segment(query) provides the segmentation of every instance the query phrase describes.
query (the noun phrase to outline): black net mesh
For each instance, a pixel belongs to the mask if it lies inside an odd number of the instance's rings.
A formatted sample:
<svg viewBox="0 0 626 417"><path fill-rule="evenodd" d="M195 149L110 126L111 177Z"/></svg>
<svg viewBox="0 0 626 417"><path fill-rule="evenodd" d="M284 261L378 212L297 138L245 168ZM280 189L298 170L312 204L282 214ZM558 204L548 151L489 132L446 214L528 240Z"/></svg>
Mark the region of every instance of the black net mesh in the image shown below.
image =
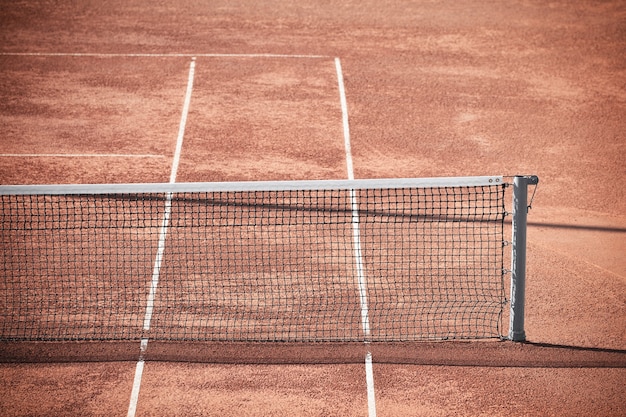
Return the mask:
<svg viewBox="0 0 626 417"><path fill-rule="evenodd" d="M135 340L264 341L405 341L500 337L502 314L506 300L503 281L504 184L499 185L419 188L140 193L73 195L1 195L0 258L0 340Z"/></svg>

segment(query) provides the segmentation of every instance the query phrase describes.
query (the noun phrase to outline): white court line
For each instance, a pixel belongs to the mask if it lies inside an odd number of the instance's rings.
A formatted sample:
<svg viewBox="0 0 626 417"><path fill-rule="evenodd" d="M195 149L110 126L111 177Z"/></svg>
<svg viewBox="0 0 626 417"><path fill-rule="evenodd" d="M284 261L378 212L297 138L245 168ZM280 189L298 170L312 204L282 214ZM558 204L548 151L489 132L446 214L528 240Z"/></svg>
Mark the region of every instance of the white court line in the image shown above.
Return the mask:
<svg viewBox="0 0 626 417"><path fill-rule="evenodd" d="M374 390L374 381L372 361L372 353L368 352L365 359L366 381L367 386L368 408L368 417L376 417L375 391Z"/></svg>
<svg viewBox="0 0 626 417"><path fill-rule="evenodd" d="M143 158L165 158L165 155L147 154L64 154L42 153L10 153L6 154L0 154L0 157L26 157L30 158L35 157L51 157L74 158Z"/></svg>
<svg viewBox="0 0 626 417"><path fill-rule="evenodd" d="M359 297L361 309L361 319L363 332L367 341L370 335L370 329L369 314L367 296L367 285L362 256L360 233L360 222L356 190L351 189L350 194L352 217L353 240L354 246L354 252L357 275L358 281Z"/></svg>
<svg viewBox="0 0 626 417"><path fill-rule="evenodd" d="M360 234L358 203L356 195L356 191L353 188L350 193L352 212L353 240L355 247L354 251L358 281L362 325L366 343L369 339L370 331L369 315L367 297L367 286L362 257ZM341 105L344 136L345 153L348 177L349 180L354 180L354 176L351 147L346 95L341 65L339 58L335 58L335 63L337 75ZM376 409L373 372L372 359L372 354L368 352L365 358L366 381L367 385L368 413L368 417L376 417Z"/></svg>
<svg viewBox="0 0 626 417"><path fill-rule="evenodd" d="M187 88L182 112L177 139L177 143L174 156L170 178L170 183L175 183L181 154L184 135L190 104L191 96L192 92L196 61L196 57L193 57L190 65Z"/></svg>
<svg viewBox="0 0 626 417"><path fill-rule="evenodd" d="M344 144L348 178L350 180L354 180L353 164L351 150L350 132L349 128L347 104L345 89L341 65L339 58L335 58L335 63L338 81L339 90L342 115L342 120L344 136Z"/></svg>
<svg viewBox="0 0 626 417"><path fill-rule="evenodd" d="M145 362L143 360L145 351L147 347L148 339L142 339L140 347L140 357L137 363L134 377L129 406L127 417L134 417L136 413L136 409L138 401L139 393L142 377Z"/></svg>
<svg viewBox="0 0 626 417"><path fill-rule="evenodd" d="M171 57L185 57L230 58L285 58L308 59L319 59L330 58L330 56L322 55L290 54L256 53L243 53L239 54L231 53L209 53L201 54L179 53L75 53L69 52L65 53L43 52L0 52L0 56L23 56L46 57L92 57L105 58L128 57L160 57L164 58Z"/></svg>
<svg viewBox="0 0 626 417"><path fill-rule="evenodd" d="M355 255L360 297L362 325L365 336L369 336L370 330L365 278L362 259L362 255L360 239L360 234L358 205L356 192L353 188L350 192L352 215L353 235L353 239L355 247ZM335 58L335 62L337 74L342 114L342 118L344 137L345 154L348 177L349 180L354 180L353 164L352 160L350 134L348 118L347 103L341 66L339 58Z"/></svg>
<svg viewBox="0 0 626 417"><path fill-rule="evenodd" d="M172 193L167 193L162 222L159 234L159 239L157 251L155 258L150 289L146 304L146 308L143 327L143 331L147 334L150 329L155 299L159 281L161 268L165 247L165 243L171 214L172 198ZM176 145L170 176L170 183L175 184L181 154L184 135L193 87L196 60L193 56L190 66L187 86ZM137 363L136 368L128 411L127 417L135 417L145 360L144 359L148 344L148 338L142 338L140 348L140 355Z"/></svg>

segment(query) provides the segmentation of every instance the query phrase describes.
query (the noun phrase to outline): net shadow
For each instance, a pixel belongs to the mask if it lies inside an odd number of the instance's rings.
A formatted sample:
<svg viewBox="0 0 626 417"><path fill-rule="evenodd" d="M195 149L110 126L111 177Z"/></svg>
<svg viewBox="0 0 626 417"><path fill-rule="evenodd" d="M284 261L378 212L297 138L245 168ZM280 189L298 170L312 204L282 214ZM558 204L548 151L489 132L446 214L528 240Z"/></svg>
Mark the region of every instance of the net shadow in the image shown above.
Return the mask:
<svg viewBox="0 0 626 417"><path fill-rule="evenodd" d="M626 350L562 345L531 342L489 341L417 342L379 342L367 344L355 342L284 343L226 342L175 342L151 341L144 357L146 361L228 364L275 365L308 364L313 365L362 363L367 353L372 353L374 364L437 366L493 367L512 368L626 368ZM47 363L137 361L140 354L140 344L131 342L94 342L0 342L0 363Z"/></svg>

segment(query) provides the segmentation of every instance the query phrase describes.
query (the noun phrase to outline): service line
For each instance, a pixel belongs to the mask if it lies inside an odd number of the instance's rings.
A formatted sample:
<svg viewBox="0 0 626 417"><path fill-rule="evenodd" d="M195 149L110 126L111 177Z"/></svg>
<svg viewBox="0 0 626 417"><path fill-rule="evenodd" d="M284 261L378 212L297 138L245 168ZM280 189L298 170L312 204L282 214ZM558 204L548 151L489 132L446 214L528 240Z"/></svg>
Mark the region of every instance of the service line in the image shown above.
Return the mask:
<svg viewBox="0 0 626 417"><path fill-rule="evenodd" d="M331 56L321 55L293 54L259 53L206 53L202 54L194 53L106 53L53 52L0 52L0 56L21 56L44 57L89 57L106 58L129 57L156 57L160 58L177 57L239 58L284 58L307 59L327 59Z"/></svg>
<svg viewBox="0 0 626 417"><path fill-rule="evenodd" d="M76 153L72 154L54 153L8 153L4 154L0 154L0 157L14 157L35 158L39 157L62 158L165 158L165 155L149 154L109 154L87 153L82 154Z"/></svg>

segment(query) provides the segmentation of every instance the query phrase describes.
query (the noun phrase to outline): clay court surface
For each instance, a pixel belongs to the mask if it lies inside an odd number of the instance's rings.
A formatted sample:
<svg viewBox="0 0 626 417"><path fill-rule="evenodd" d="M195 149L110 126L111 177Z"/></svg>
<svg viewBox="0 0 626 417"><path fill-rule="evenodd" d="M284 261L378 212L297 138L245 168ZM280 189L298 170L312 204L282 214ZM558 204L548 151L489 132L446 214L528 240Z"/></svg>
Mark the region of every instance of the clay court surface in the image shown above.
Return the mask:
<svg viewBox="0 0 626 417"><path fill-rule="evenodd" d="M136 406L136 416L279 416L372 416L372 398L377 416L579 416L620 416L626 414L626 176L626 4L621 1L403 1L281 2L184 0L176 2L118 1L81 2L41 1L0 3L0 184L169 182L178 143L182 140L176 182L325 179L347 179L345 128L340 97L338 64L343 72L354 178L376 178L535 174L541 178L529 213L526 312L527 344L494 341L394 344L368 347L348 344L227 347L188 345L183 361L168 346L153 345L154 361L148 352ZM0 365L0 413L7 416L128 415L140 346L69 343L65 354L28 345L28 361L8 362L13 347L3 346L4 361ZM367 349L372 353L373 389L365 365ZM189 104L184 132L180 128L186 98Z"/></svg>

